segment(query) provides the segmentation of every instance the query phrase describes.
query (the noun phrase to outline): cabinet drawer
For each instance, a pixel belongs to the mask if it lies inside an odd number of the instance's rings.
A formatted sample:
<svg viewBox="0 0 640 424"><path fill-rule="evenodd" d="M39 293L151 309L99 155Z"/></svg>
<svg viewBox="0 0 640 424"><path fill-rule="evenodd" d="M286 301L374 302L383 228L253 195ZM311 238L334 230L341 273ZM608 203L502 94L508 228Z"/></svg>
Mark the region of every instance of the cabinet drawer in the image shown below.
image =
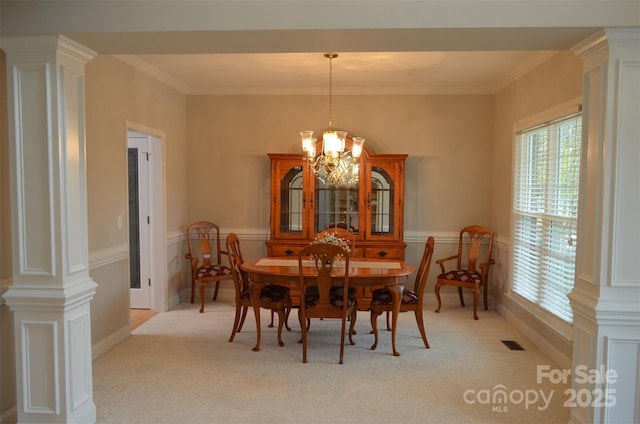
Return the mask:
<svg viewBox="0 0 640 424"><path fill-rule="evenodd" d="M379 247L380 248L367 248L363 249L365 258L390 259L402 259L404 255L404 249Z"/></svg>
<svg viewBox="0 0 640 424"><path fill-rule="evenodd" d="M288 256L292 257L297 258L298 254L302 247L298 246L270 246L269 249L268 255L273 257Z"/></svg>

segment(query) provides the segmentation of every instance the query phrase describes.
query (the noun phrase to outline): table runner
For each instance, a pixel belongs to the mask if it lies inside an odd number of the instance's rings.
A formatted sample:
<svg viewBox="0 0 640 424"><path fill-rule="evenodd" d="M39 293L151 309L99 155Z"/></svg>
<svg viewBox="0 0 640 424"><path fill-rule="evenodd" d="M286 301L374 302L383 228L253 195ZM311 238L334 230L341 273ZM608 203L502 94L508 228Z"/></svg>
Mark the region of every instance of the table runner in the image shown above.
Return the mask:
<svg viewBox="0 0 640 424"><path fill-rule="evenodd" d="M399 262L387 261L372 262L366 261L368 262L352 260L349 267L358 268L358 267L365 268L399 269L402 268L401 267ZM261 258L257 261L256 265L261 266L298 266L298 259ZM314 262L311 260L303 260L303 266L313 266Z"/></svg>

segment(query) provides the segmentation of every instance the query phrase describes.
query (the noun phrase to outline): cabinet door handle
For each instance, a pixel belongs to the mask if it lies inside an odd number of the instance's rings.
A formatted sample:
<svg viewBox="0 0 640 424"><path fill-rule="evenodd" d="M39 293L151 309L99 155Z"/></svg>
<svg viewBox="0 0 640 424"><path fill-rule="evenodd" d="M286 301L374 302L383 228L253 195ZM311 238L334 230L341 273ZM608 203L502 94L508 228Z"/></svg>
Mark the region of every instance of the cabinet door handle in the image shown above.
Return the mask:
<svg viewBox="0 0 640 424"><path fill-rule="evenodd" d="M294 254L294 251L293 251L289 249L285 250L284 253L288 256L290 256Z"/></svg>
<svg viewBox="0 0 640 424"><path fill-rule="evenodd" d="M306 206L306 194L307 193L303 192L303 196L302 198L303 202L302 209L304 210Z"/></svg>
<svg viewBox="0 0 640 424"><path fill-rule="evenodd" d="M382 257L386 257L388 253L385 251L379 251L378 254L378 256Z"/></svg>
<svg viewBox="0 0 640 424"><path fill-rule="evenodd" d="M368 193L367 196L367 207L368 211L370 209L371 201L371 193Z"/></svg>
<svg viewBox="0 0 640 424"><path fill-rule="evenodd" d="M311 193L309 194L310 200L310 207L313 211L313 194Z"/></svg>

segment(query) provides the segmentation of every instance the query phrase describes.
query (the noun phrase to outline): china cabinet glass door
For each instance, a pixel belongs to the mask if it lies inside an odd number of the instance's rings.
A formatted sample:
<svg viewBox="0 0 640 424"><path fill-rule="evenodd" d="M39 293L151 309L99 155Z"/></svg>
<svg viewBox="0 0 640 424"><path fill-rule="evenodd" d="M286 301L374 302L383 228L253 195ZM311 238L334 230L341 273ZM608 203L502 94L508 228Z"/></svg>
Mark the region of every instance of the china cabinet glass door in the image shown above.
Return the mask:
<svg viewBox="0 0 640 424"><path fill-rule="evenodd" d="M393 162L377 161L374 159L367 164L366 173L366 196L365 205L367 209L367 239L398 239L401 225L400 221L401 217L398 212L403 210L402 200L400 195L401 191L398 180L395 176L399 175L400 170L397 162Z"/></svg>
<svg viewBox="0 0 640 424"><path fill-rule="evenodd" d="M316 233L331 227L340 227L358 234L359 224L359 216L358 212L359 206L359 187L333 187L327 186L319 180L316 180L314 215L314 232Z"/></svg>
<svg viewBox="0 0 640 424"><path fill-rule="evenodd" d="M301 239L308 238L309 234L309 211L313 202L309 187L314 183L310 179L308 170L301 160L283 160L277 162L275 171L277 188L275 201L278 206L275 216L275 233L277 238L294 239Z"/></svg>

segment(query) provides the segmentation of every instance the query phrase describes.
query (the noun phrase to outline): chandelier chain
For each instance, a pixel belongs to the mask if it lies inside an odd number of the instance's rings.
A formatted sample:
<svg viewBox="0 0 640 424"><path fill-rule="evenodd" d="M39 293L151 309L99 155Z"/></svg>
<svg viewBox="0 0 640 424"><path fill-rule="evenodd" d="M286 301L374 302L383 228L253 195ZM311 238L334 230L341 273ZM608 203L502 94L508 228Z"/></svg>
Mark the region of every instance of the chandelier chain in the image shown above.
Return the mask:
<svg viewBox="0 0 640 424"><path fill-rule="evenodd" d="M336 58L339 55L335 53L326 53L324 56L329 59L329 66L330 70L329 75L329 130L333 130L332 121L332 59Z"/></svg>

